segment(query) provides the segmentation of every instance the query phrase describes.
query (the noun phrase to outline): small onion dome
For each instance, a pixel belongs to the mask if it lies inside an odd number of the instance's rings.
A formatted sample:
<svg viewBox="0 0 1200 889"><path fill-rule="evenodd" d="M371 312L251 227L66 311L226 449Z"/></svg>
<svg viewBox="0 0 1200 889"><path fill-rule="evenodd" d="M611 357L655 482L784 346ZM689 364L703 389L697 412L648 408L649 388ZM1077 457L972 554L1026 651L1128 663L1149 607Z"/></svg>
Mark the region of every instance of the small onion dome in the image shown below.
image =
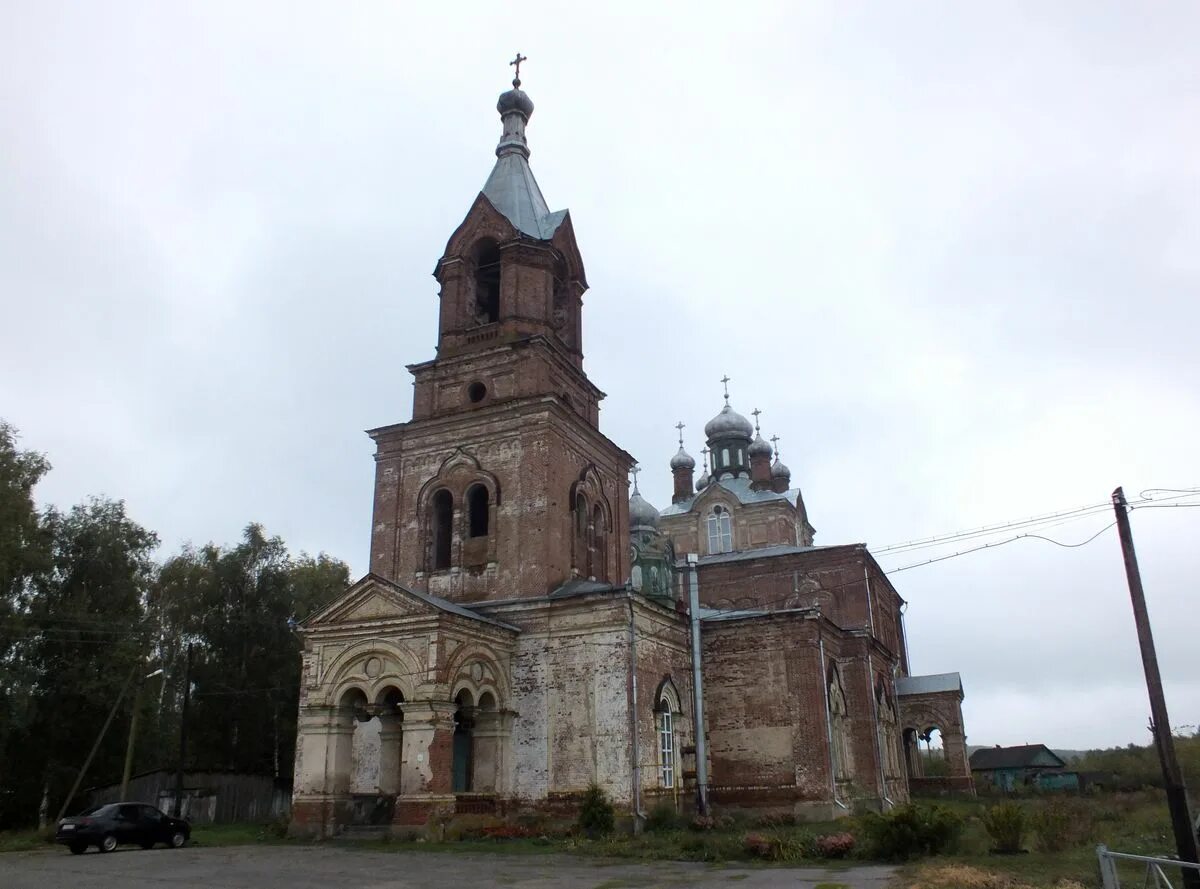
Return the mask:
<svg viewBox="0 0 1200 889"><path fill-rule="evenodd" d="M750 445L748 449L748 453L751 458L760 457L765 457L769 460L773 453L771 445L760 436L762 435L756 435L755 439Z"/></svg>
<svg viewBox="0 0 1200 889"><path fill-rule="evenodd" d="M772 478L777 478L790 480L791 476L790 469L784 464L777 459L776 459L771 468L771 474Z"/></svg>
<svg viewBox="0 0 1200 889"><path fill-rule="evenodd" d="M677 453L670 459L670 467L672 471L681 470L694 470L696 464L694 458L689 455L681 445Z"/></svg>
<svg viewBox="0 0 1200 889"><path fill-rule="evenodd" d="M696 490L701 491L708 487L711 482L711 478L707 469L707 467L696 483Z"/></svg>
<svg viewBox="0 0 1200 889"><path fill-rule="evenodd" d="M727 402L719 414L707 423L704 431L709 440L733 436L742 437L749 440L754 433L754 428L750 421L732 409Z"/></svg>
<svg viewBox="0 0 1200 889"><path fill-rule="evenodd" d="M655 527L659 517L659 511L646 501L636 489L629 499L630 526L634 528L639 527Z"/></svg>
<svg viewBox="0 0 1200 889"><path fill-rule="evenodd" d="M497 103L497 111L502 115L511 111L518 111L528 118L533 114L534 104L525 92L514 86L514 88L501 94Z"/></svg>

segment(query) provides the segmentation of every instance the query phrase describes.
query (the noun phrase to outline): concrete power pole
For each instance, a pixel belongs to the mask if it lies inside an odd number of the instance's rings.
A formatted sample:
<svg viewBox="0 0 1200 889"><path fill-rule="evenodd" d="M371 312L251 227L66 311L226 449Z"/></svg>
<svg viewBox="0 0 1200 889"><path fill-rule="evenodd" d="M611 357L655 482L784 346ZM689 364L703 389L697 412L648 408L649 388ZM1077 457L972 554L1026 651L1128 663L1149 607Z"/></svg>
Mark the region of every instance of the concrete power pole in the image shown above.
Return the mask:
<svg viewBox="0 0 1200 889"><path fill-rule="evenodd" d="M1150 699L1155 743L1160 759L1178 855L1183 862L1200 862L1200 852L1190 813L1186 787L1176 755L1148 613L1128 516L1128 507L1122 487L1118 487L1112 495L1148 690ZM1200 871L1183 869L1183 884L1186 889L1200 889Z"/></svg>

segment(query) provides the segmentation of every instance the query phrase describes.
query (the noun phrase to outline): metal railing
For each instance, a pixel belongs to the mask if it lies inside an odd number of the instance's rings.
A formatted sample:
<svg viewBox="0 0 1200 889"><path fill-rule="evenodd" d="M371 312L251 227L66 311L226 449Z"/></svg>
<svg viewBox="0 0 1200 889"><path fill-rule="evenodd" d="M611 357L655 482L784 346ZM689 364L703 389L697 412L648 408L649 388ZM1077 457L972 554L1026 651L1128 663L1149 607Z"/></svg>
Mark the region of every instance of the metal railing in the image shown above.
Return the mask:
<svg viewBox="0 0 1200 889"><path fill-rule="evenodd" d="M1121 885L1117 868L1117 861L1127 861L1145 864L1145 877L1142 885L1144 889L1176 889L1175 885L1167 875L1164 869L1193 870L1200 872L1200 864L1165 858L1150 857L1110 851L1104 844L1097 846L1097 856L1104 889L1120 889Z"/></svg>

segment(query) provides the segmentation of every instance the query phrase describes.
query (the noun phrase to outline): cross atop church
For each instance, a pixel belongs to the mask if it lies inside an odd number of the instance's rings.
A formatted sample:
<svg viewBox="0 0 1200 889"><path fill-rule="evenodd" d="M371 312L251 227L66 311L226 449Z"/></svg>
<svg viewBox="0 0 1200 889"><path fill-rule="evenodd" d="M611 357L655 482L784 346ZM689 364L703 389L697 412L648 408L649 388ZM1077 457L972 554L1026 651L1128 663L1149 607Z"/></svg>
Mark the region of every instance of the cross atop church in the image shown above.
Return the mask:
<svg viewBox="0 0 1200 889"><path fill-rule="evenodd" d="M777 443L779 440L779 436L776 435L771 437L771 441L774 447L775 451L775 455L778 460L779 452Z"/></svg>
<svg viewBox="0 0 1200 889"><path fill-rule="evenodd" d="M638 476L641 470L639 465L635 463L631 466L630 472L633 477L634 489L634 493L640 493L638 490Z"/></svg>
<svg viewBox="0 0 1200 889"><path fill-rule="evenodd" d="M756 434L760 432L759 425L759 417L762 413L760 409L755 408L751 413L755 418L755 428Z"/></svg>
<svg viewBox="0 0 1200 889"><path fill-rule="evenodd" d="M683 446L683 429L685 428L685 424L680 420L675 427L679 432L679 444L681 449Z"/></svg>
<svg viewBox="0 0 1200 889"><path fill-rule="evenodd" d="M518 51L514 60L510 62L510 66L515 66L515 74L513 84L514 88L519 88L520 84L519 72L521 63L527 60L527 57L522 56L519 51Z"/></svg>
<svg viewBox="0 0 1200 889"><path fill-rule="evenodd" d="M721 380L724 386L724 398L727 405L729 401L728 383L731 379L726 374Z"/></svg>

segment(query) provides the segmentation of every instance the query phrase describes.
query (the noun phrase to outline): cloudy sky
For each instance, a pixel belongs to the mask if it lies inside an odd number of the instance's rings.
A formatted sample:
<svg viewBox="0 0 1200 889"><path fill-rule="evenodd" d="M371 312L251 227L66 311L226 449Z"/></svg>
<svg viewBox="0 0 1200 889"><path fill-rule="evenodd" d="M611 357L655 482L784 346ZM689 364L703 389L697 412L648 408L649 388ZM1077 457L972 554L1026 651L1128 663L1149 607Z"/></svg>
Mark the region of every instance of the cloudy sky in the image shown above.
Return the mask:
<svg viewBox="0 0 1200 889"><path fill-rule="evenodd" d="M92 493L117 497L173 551L184 542L233 542L248 521L260 521L298 550L330 552L366 570L373 466L366 428L409 418L412 392L405 364L432 357L436 325L435 260L489 173L500 126L493 107L516 49L530 57L521 73L537 109L529 128L533 168L552 208L570 207L589 273L584 333L588 374L606 393L601 428L643 462L642 491L661 508L669 499L675 421L682 419L694 454L728 372L735 408L758 408L804 492L819 543L889 544L1106 501L1111 491L1200 486L1200 113L1200 12L1193 3L589 4L594 16L548 4L256 3L6 3L0 33L0 414L55 463L38 496L64 507ZM1085 747L1146 741L1147 703L1115 529L1074 550L1030 538L894 575L905 599L914 671L962 671L969 742ZM1200 674L1194 667L1200 510L1156 508L1132 513L1174 724L1200 723ZM1102 512L1039 533L1078 544L1112 521ZM892 569L975 546L978 542L879 556Z"/></svg>

